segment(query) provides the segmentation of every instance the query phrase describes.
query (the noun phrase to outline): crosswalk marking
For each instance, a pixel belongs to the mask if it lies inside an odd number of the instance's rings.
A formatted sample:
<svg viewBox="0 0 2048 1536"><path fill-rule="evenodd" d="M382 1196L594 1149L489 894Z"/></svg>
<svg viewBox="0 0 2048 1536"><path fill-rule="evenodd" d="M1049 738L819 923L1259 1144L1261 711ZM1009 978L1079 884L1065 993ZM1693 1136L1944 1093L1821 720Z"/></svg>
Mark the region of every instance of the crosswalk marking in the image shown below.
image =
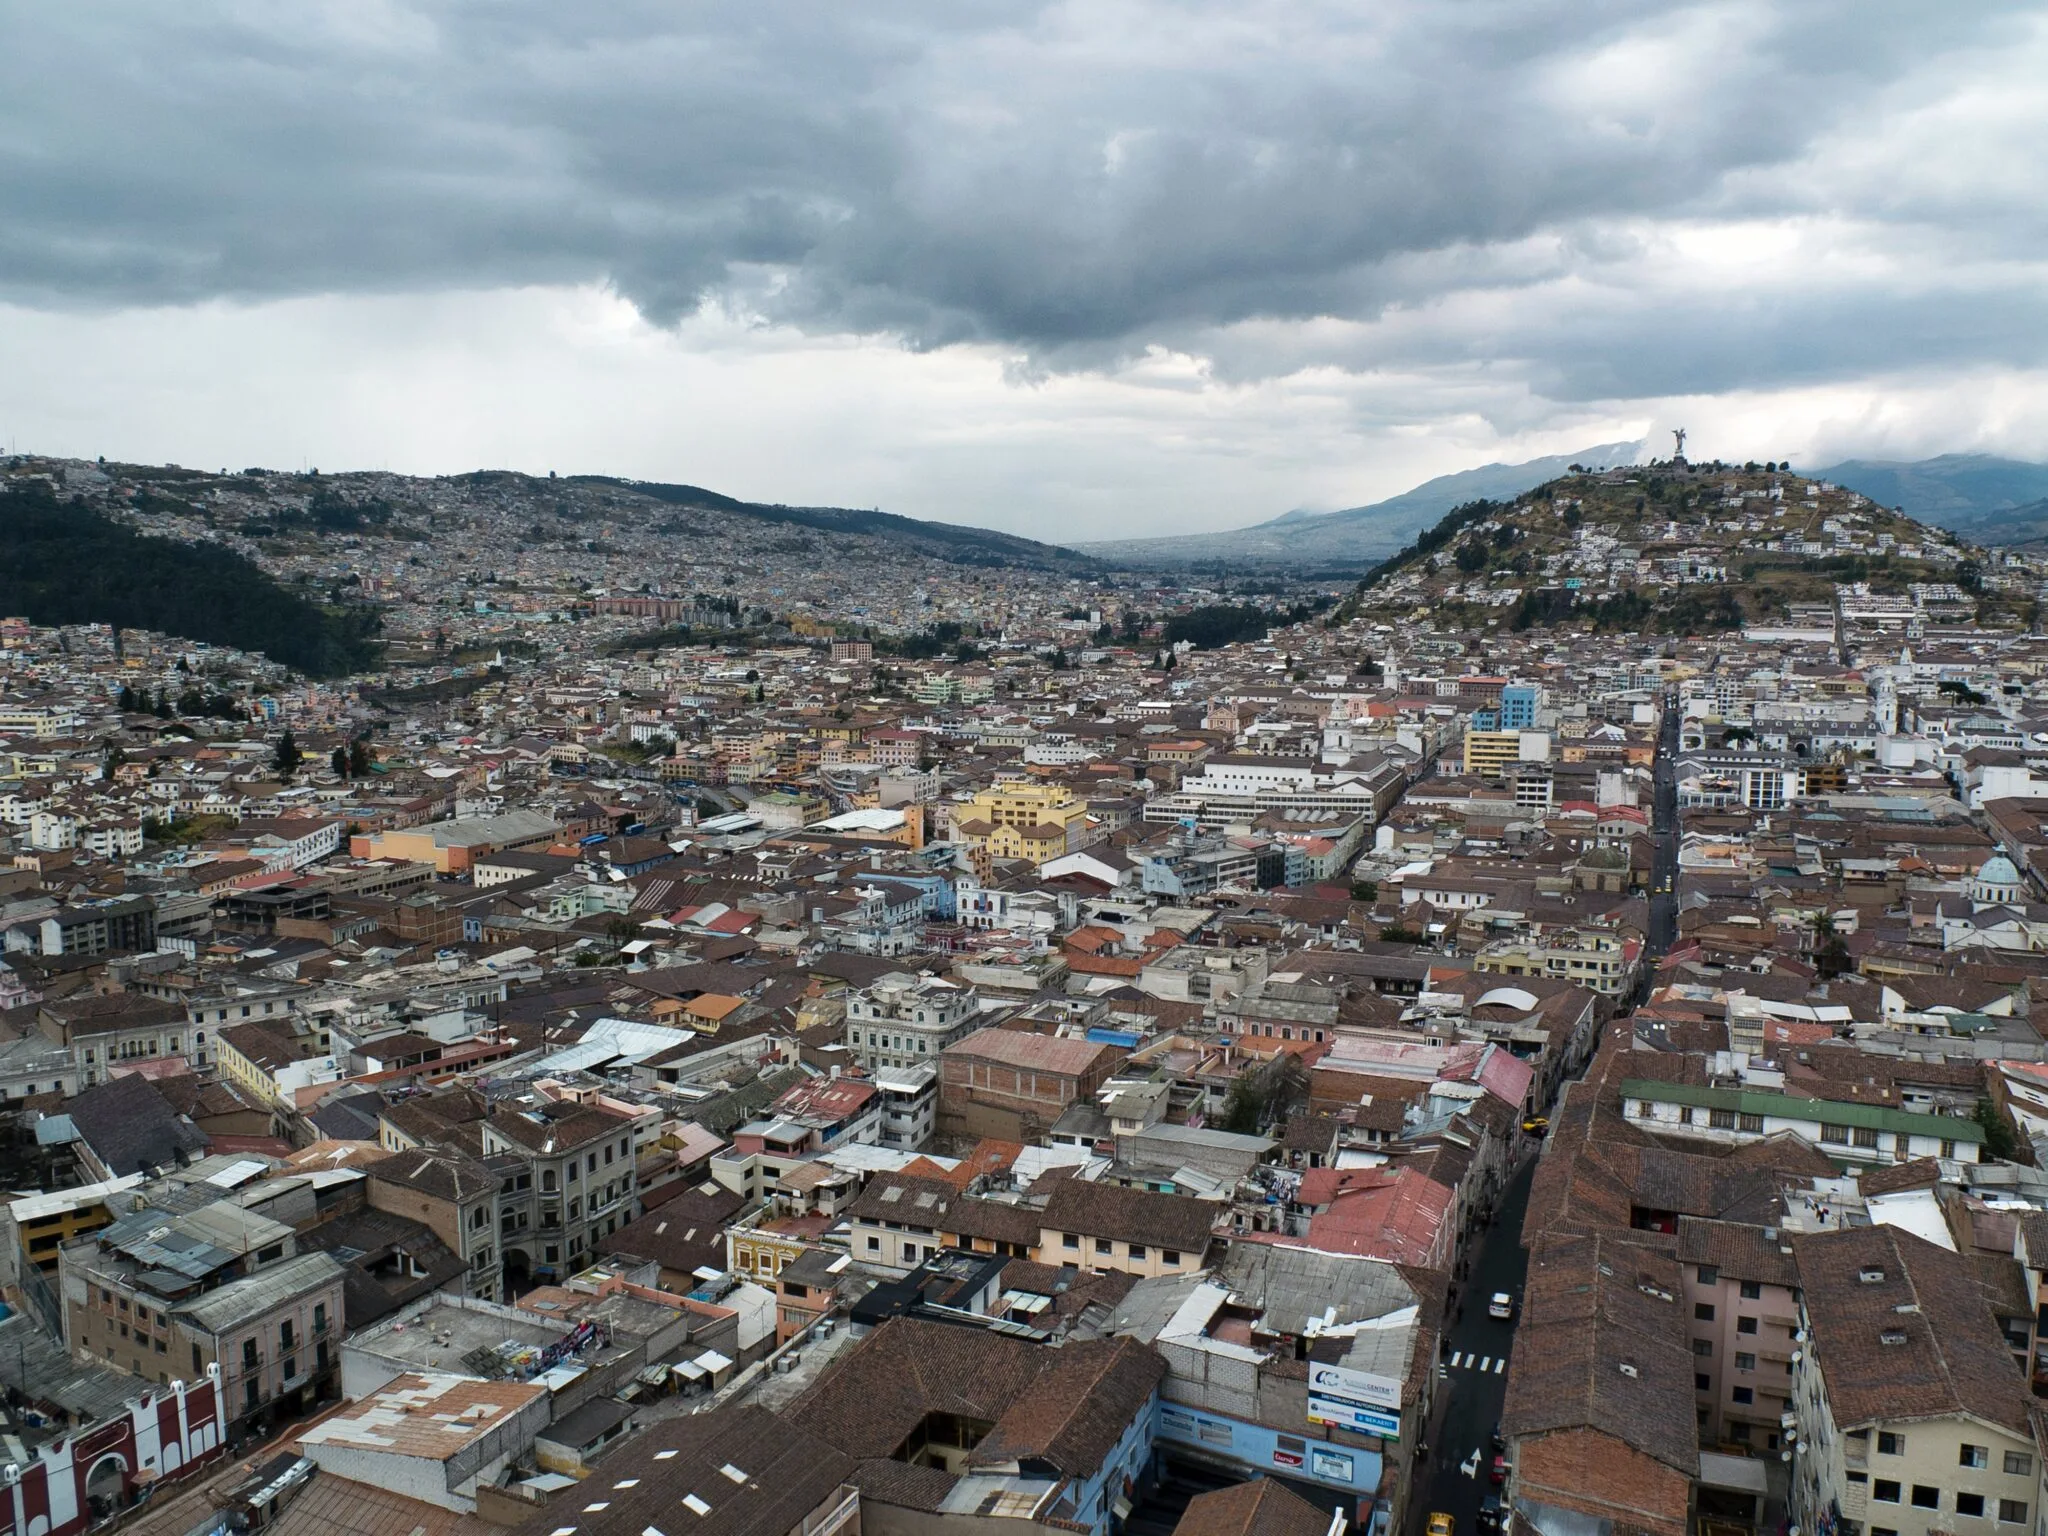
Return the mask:
<svg viewBox="0 0 2048 1536"><path fill-rule="evenodd" d="M1462 1352L1455 1352L1452 1357L1451 1363L1453 1367L1461 1367L1464 1361L1464 1357Z"/></svg>
<svg viewBox="0 0 2048 1536"><path fill-rule="evenodd" d="M1506 1358L1504 1356L1496 1362L1494 1369L1494 1374L1503 1374L1507 1362Z"/></svg>
<svg viewBox="0 0 2048 1536"><path fill-rule="evenodd" d="M1487 1357L1479 1364L1478 1368L1481 1373L1487 1372L1490 1368L1492 1364L1492 1357Z"/></svg>

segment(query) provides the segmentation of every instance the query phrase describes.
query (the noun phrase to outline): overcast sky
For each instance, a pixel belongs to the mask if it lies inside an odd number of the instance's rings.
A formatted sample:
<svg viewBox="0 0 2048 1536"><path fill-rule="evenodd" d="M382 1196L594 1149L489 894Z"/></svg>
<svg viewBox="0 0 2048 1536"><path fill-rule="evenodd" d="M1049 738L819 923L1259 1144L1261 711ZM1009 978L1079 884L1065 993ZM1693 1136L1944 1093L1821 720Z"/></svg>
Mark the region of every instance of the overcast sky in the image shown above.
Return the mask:
<svg viewBox="0 0 2048 1536"><path fill-rule="evenodd" d="M2048 13L2042 5L1824 0L1678 5L1646 0L1074 0L863 0L863 4L514 0L102 0L0 4L0 445L181 464L589 471L691 481L755 499L861 505L1072 540L1219 528L1378 498L1445 471L1688 428L1694 457L1827 459L1977 449L2048 459Z"/></svg>

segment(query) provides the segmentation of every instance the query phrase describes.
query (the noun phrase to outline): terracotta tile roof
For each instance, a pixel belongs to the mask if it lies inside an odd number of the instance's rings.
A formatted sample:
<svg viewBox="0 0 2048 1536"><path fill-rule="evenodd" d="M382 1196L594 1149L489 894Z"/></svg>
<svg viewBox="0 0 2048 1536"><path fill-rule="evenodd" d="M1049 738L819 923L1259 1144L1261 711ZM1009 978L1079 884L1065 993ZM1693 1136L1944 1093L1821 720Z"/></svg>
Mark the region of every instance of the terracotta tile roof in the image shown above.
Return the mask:
<svg viewBox="0 0 2048 1536"><path fill-rule="evenodd" d="M970 1464L995 1465L1028 1458L1044 1461L1063 1474L1083 1477L1095 1472L1156 1391L1167 1370L1161 1357L1130 1339L1070 1343L1058 1349L978 1329L897 1317L839 1362L790 1409L786 1421L856 1457L891 1457L931 1413L946 1414L991 1426L969 1457Z"/></svg>
<svg viewBox="0 0 2048 1536"><path fill-rule="evenodd" d="M1689 1317L1678 1266L1671 1257L1626 1240L1628 1233L1602 1236L1545 1236L1532 1250L1525 1286L1524 1311L1509 1372L1502 1428L1517 1441L1563 1431L1588 1430L1605 1435L1691 1478L1697 1474L1698 1448ZM1602 1490L1590 1487L1579 1491L1597 1497Z"/></svg>
<svg viewBox="0 0 2048 1536"><path fill-rule="evenodd" d="M1204 1493L1190 1501L1172 1536L1326 1536L1332 1522L1328 1513L1271 1479L1262 1476L1252 1481Z"/></svg>
<svg viewBox="0 0 2048 1536"><path fill-rule="evenodd" d="M2031 1439L2033 1400L1967 1259L1898 1229L1880 1226L1801 1236L1795 1246L1812 1338L1836 1423L1844 1429L1894 1419L1968 1413Z"/></svg>
<svg viewBox="0 0 2048 1536"><path fill-rule="evenodd" d="M1068 1178L1055 1183L1041 1222L1045 1228L1200 1255L1206 1248L1221 1207L1191 1197Z"/></svg>

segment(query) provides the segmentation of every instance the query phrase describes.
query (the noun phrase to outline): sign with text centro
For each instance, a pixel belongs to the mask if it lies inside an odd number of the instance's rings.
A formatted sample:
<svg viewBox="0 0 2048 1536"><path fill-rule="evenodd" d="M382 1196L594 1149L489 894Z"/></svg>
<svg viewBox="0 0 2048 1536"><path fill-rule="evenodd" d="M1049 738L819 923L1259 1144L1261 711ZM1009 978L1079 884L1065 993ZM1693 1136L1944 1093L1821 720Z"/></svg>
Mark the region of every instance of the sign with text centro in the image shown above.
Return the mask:
<svg viewBox="0 0 2048 1536"><path fill-rule="evenodd" d="M1337 1365L1311 1362L1309 1368L1309 1389L1311 1393L1396 1410L1400 1407L1401 1383L1397 1380L1376 1374L1353 1370Z"/></svg>
<svg viewBox="0 0 2048 1536"><path fill-rule="evenodd" d="M1399 1414L1343 1400L1312 1395L1308 1398L1307 1417L1312 1424L1332 1425L1361 1433L1395 1440L1400 1438L1400 1419Z"/></svg>

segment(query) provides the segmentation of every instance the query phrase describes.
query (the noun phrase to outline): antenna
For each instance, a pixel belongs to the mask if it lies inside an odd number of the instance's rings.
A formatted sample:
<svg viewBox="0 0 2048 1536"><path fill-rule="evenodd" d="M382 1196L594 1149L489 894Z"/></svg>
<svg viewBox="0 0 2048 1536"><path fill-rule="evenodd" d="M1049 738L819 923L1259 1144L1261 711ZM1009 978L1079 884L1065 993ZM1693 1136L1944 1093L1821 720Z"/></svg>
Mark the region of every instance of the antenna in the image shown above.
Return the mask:
<svg viewBox="0 0 2048 1536"><path fill-rule="evenodd" d="M1674 459L1680 462L1684 462L1684 452L1687 433L1686 429L1672 429L1675 440L1675 448Z"/></svg>

